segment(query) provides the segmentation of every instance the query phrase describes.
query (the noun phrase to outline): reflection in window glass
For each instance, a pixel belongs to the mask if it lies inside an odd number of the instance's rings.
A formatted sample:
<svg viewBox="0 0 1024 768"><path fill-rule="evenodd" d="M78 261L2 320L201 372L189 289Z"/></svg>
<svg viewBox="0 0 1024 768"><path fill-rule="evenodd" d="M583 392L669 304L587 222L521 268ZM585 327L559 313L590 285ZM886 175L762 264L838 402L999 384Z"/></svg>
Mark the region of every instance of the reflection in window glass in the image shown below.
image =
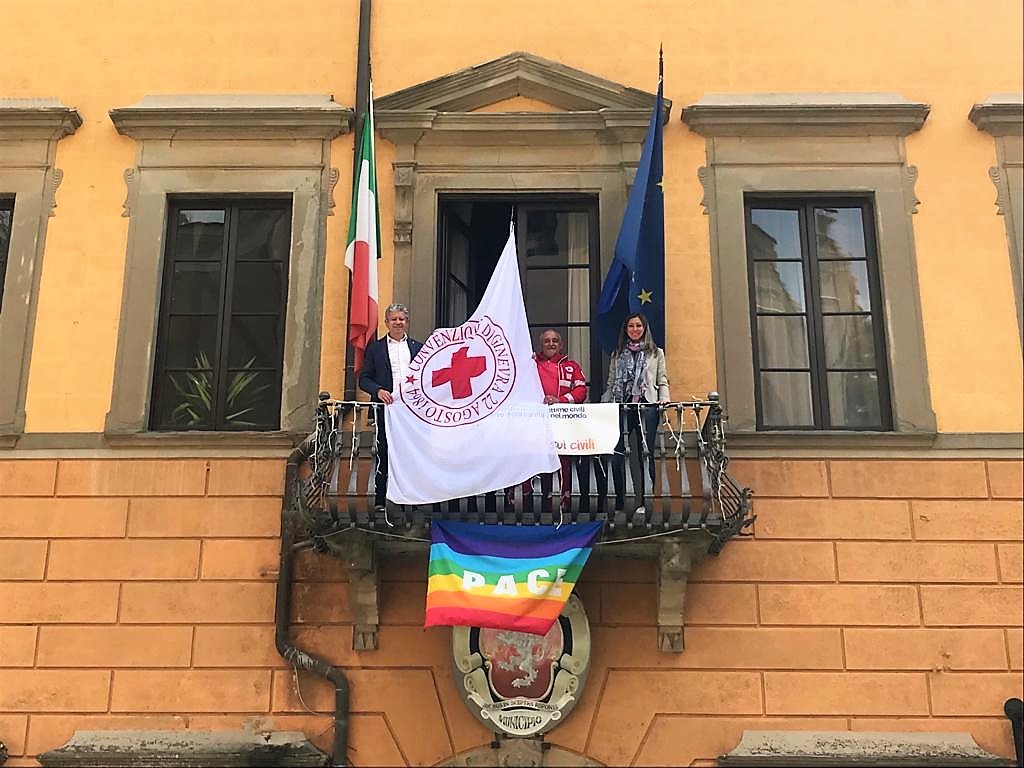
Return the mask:
<svg viewBox="0 0 1024 768"><path fill-rule="evenodd" d="M816 244L818 260L831 259L862 259L866 258L862 213L860 208L816 208L814 212Z"/></svg>
<svg viewBox="0 0 1024 768"><path fill-rule="evenodd" d="M871 312L871 300L868 279L867 265L865 261L828 261L819 263L821 310L825 313L856 312Z"/></svg>
<svg viewBox="0 0 1024 768"><path fill-rule="evenodd" d="M823 317L823 335L826 366L830 369L874 369L875 363L874 338L871 317L862 315L836 315Z"/></svg>
<svg viewBox="0 0 1024 768"><path fill-rule="evenodd" d="M776 210L759 208L751 211L751 219L752 225L748 240L748 250L752 259L801 259L799 210Z"/></svg>
<svg viewBox="0 0 1024 768"><path fill-rule="evenodd" d="M759 262L754 265L754 272L756 291L756 307L758 312L785 313L797 313L805 311L805 301L802 264L798 263Z"/></svg>
<svg viewBox="0 0 1024 768"><path fill-rule="evenodd" d="M182 210L177 213L175 230L173 234L175 245L175 257L179 259L220 259L222 255L224 234L225 210Z"/></svg>

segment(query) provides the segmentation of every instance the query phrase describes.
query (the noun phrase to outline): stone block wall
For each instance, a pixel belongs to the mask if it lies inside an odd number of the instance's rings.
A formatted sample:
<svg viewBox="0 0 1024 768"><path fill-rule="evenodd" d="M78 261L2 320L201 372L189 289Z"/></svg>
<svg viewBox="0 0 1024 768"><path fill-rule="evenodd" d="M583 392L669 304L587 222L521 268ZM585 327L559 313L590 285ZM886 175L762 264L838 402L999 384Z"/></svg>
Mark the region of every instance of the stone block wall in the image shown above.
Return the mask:
<svg viewBox="0 0 1024 768"><path fill-rule="evenodd" d="M607 764L667 765L706 764L735 745L744 729L967 731L987 750L1009 757L1013 747L1002 701L1022 693L1022 489L1024 474L1020 460L900 459L737 459L730 471L757 491L755 538L730 542L721 555L696 566L688 592L684 653L657 651L654 565L597 554L579 586L593 630L593 664L581 702L549 740ZM12 754L9 765L33 765L37 753L60 746L77 729L298 729L325 748L329 747L333 690L319 678L294 674L274 651L273 620L283 459L68 458L0 460L0 737ZM298 563L293 634L299 644L346 668L352 687L351 763L358 765L431 765L488 742L490 734L472 718L455 690L446 629L424 630L425 558L388 559L382 566L380 650L353 652L345 568L336 560L305 552Z"/></svg>

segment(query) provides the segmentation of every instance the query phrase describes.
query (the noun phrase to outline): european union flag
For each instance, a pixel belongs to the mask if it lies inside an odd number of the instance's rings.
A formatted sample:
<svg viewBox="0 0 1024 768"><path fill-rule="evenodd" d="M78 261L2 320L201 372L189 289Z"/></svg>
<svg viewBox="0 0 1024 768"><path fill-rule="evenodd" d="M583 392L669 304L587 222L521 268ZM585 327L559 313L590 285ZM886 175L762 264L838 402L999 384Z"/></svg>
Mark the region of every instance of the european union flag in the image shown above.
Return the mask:
<svg viewBox="0 0 1024 768"><path fill-rule="evenodd" d="M639 312L646 315L657 346L665 347L664 223L662 125L663 95L662 79L659 75L657 96L644 143L637 171L614 250L614 257L603 284L596 312L596 327L603 349L609 353L615 348L622 325L629 314Z"/></svg>

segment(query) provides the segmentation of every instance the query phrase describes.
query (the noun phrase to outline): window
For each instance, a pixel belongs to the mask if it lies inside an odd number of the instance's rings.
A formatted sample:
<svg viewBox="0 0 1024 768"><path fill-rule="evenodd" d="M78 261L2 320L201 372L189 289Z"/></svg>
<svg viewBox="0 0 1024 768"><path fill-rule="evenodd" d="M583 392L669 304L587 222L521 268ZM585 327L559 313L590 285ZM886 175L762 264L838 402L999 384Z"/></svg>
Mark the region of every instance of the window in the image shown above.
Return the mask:
<svg viewBox="0 0 1024 768"><path fill-rule="evenodd" d="M872 209L868 202L851 199L766 199L748 196L746 208L747 248L756 396L758 429L786 429L889 430L891 425L877 259L874 246Z"/></svg>
<svg viewBox="0 0 1024 768"><path fill-rule="evenodd" d="M320 388L320 364L327 218L333 206L331 191L338 175L330 166L331 138L349 129L353 113L325 95L284 94L227 96L192 94L173 96L146 96L137 104L111 110L111 120L119 132L136 140L136 165L126 171L127 193L124 212L129 218L125 274L110 408L103 428L107 442L124 445L180 444L287 445L309 432ZM267 295L248 296L249 286L234 284L234 261L263 260L267 255L253 256L248 237L271 238L264 206L287 197L287 221L279 220L272 237L274 260L281 265L287 300L280 301L284 329L272 362L267 348L232 361L231 356L246 354L234 346L231 324L236 314L257 314L267 310L243 309L244 301L267 300ZM259 394L279 404L274 415L265 412L271 401L261 401L257 410L226 420L240 409L227 411L227 388L209 418L198 413L196 428L170 426L175 385L161 374L179 370L202 370L219 379L213 385L230 388L229 368L239 373L253 357L249 372L279 370L278 383ZM180 338L168 325L179 308L169 306L172 283L163 279L173 260L200 262L213 259L202 250L216 234L221 245L223 276L216 285L217 332L212 346L197 337L202 321L178 319L177 325L192 325L188 344L174 361L164 340ZM178 211L223 211L224 222L192 220L181 224L192 251L168 243L178 233ZM187 431L180 440L170 434L149 435L158 423ZM193 367L204 342L210 368ZM240 421L254 421L257 415L263 432L256 437ZM287 248L287 256L278 257L280 247Z"/></svg>
<svg viewBox="0 0 1024 768"><path fill-rule="evenodd" d="M845 93L841 94L709 94L683 110L682 121L706 139L707 165L698 171L710 224L717 385L728 408L730 432L750 446L789 445L926 444L935 438L936 420L931 401L911 216L917 210L916 169L907 163L904 137L920 129L930 108L895 94Z"/></svg>
<svg viewBox="0 0 1024 768"><path fill-rule="evenodd" d="M29 369L32 359L33 338L41 267L49 219L56 215L57 193L64 173L55 166L57 142L63 137L74 133L82 121L78 113L55 99L37 98L0 98L0 259L0 414L0 447L12 447L24 432Z"/></svg>
<svg viewBox="0 0 1024 768"><path fill-rule="evenodd" d="M0 310L2 310L3 302L3 292L5 280L13 214L13 204L14 202L12 198L0 198Z"/></svg>
<svg viewBox="0 0 1024 768"><path fill-rule="evenodd" d="M290 200L246 200L225 201L175 201L170 206L151 413L153 430L275 430L279 426L290 232Z"/></svg>
<svg viewBox="0 0 1024 768"><path fill-rule="evenodd" d="M440 200L439 282L438 325L455 326L465 321L478 305L507 238L509 220L514 214L527 319L535 346L543 329L553 328L563 336L564 352L581 363L594 381L600 381L601 352L590 332L591 309L597 300L599 254L598 207L596 198L578 195L524 196L491 195L443 195Z"/></svg>

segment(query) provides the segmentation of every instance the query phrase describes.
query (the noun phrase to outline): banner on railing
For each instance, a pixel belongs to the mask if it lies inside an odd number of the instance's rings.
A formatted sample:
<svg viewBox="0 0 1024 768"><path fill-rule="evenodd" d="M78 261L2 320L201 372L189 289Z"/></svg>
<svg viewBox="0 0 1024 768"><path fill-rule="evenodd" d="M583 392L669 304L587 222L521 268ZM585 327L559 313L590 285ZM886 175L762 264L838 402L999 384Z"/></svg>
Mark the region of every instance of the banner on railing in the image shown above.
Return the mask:
<svg viewBox="0 0 1024 768"><path fill-rule="evenodd" d="M619 439L619 405L612 403L606 404L555 404L550 406L550 421L554 448L557 453L563 455L587 455L612 454Z"/></svg>

